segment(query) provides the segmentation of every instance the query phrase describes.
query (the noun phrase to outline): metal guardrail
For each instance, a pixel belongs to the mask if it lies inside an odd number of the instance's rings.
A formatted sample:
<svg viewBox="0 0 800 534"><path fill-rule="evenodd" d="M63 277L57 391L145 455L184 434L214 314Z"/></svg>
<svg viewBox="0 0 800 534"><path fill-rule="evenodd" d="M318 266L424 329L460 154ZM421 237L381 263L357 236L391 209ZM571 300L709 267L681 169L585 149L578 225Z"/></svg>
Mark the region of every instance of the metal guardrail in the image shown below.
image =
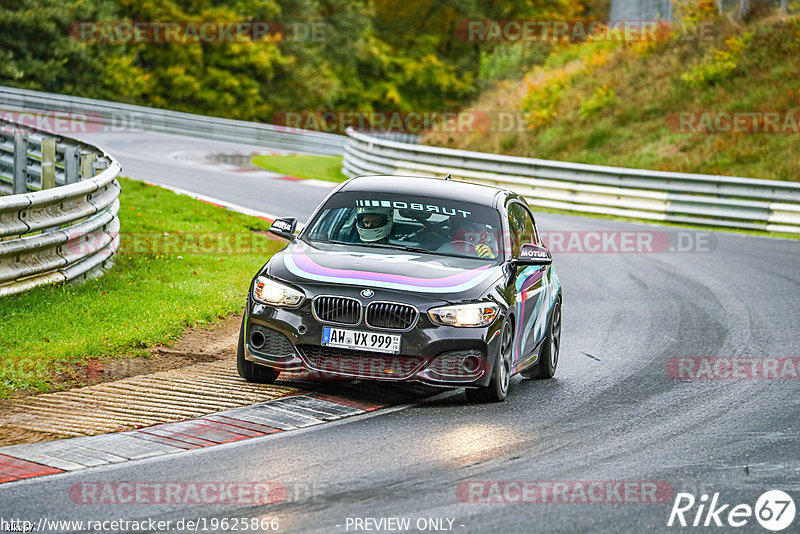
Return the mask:
<svg viewBox="0 0 800 534"><path fill-rule="evenodd" d="M672 20L676 11L671 0L612 0L610 6L610 13L609 20L617 21L622 20L641 21L664 20ZM745 18L755 8L767 7L772 8L779 8L784 12L790 11L789 0L714 0L718 14L728 13L734 14L740 18Z"/></svg>
<svg viewBox="0 0 800 534"><path fill-rule="evenodd" d="M149 131L177 134L237 143L264 144L272 148L322 155L341 155L346 141L345 136L266 124L220 118L92 99L5 87L0 86L0 109L18 111L63 112L86 116L89 121L100 122L112 131L124 131L131 128Z"/></svg>
<svg viewBox="0 0 800 534"><path fill-rule="evenodd" d="M532 206L584 213L601 214L645 220L739 229L800 234L800 183L746 178L678 173L570 163L450 149L397 142L375 134L366 135L350 129L348 135L342 170L347 176L370 174L398 174L412 176L444 176L451 174L453 179L490 185L514 191L524 196Z"/></svg>
<svg viewBox="0 0 800 534"><path fill-rule="evenodd" d="M119 244L119 202L120 186L116 179L122 168L115 159L95 146L22 126L12 122L0 120L0 196L0 212L0 297L20 293L39 286L97 276L109 266Z"/></svg>
<svg viewBox="0 0 800 534"><path fill-rule="evenodd" d="M610 6L610 11L609 20L615 21L622 20L641 21L668 20L672 20L672 4L671 0L612 0Z"/></svg>
<svg viewBox="0 0 800 534"><path fill-rule="evenodd" d="M583 213L595 213L646 220L775 232L800 233L800 183L743 178L663 172L570 163L421 146L415 136L403 134L360 134L351 129L346 136L239 121L48 93L0 87L0 108L8 110L27 110L81 114L113 126L121 117L127 122L135 121L143 130L173 133L233 142L263 143L275 148L318 154L344 154L343 172L351 176L361 174L452 175L457 179L512 189L525 196L532 205ZM54 178L55 185L69 184L75 170L86 165L70 143L57 144ZM40 187L42 145L40 132L29 137L32 146L24 173L28 176L28 189ZM13 165L14 139L2 138L0 145L0 194L8 192L9 182L2 177ZM43 175L50 177L50 168Z"/></svg>

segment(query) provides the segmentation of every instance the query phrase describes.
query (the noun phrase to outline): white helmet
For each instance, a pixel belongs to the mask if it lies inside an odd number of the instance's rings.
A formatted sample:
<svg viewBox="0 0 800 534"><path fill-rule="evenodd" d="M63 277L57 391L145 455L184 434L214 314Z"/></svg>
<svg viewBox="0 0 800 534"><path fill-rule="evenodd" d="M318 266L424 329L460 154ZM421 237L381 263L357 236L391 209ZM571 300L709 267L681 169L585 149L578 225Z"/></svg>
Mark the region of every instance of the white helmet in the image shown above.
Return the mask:
<svg viewBox="0 0 800 534"><path fill-rule="evenodd" d="M381 207L362 207L357 209L356 216L356 224L357 230L362 241L367 242L376 242L388 236L392 230L393 222L393 209Z"/></svg>

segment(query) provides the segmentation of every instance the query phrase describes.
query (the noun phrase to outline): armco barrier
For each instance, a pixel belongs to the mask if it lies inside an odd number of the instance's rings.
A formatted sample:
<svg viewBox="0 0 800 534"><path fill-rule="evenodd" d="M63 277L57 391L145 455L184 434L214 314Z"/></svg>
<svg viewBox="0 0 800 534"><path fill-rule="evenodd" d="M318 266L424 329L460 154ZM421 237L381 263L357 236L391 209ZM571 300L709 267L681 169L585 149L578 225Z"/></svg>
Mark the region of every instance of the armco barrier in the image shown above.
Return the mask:
<svg viewBox="0 0 800 534"><path fill-rule="evenodd" d="M108 266L119 244L119 222L118 218L120 185L117 180L121 167L115 159L97 147L71 139L28 128L6 121L0 121L0 196L0 219L0 297L23 292L35 287L99 275Z"/></svg>
<svg viewBox="0 0 800 534"><path fill-rule="evenodd" d="M279 127L274 125L220 118L92 99L5 87L0 86L0 111L37 111L46 113L63 112L85 117L110 131L124 131L132 129L178 134L237 143L264 145L270 148L324 155L339 155L343 152L345 136L320 132Z"/></svg>
<svg viewBox="0 0 800 534"><path fill-rule="evenodd" d="M602 214L646 220L774 232L800 233L800 183L757 179L667 172L570 163L450 149L398 142L387 139L381 134L363 134L350 129L348 133L342 171L349 176L368 174L399 174L413 176L444 176L451 173L453 179L486 184L514 191L524 196L532 206L586 213Z"/></svg>
<svg viewBox="0 0 800 534"><path fill-rule="evenodd" d="M526 197L533 206L627 217L636 219L775 232L800 233L800 183L744 178L676 173L569 163L439 148L417 145L415 136L404 134L363 134L350 130L347 137L318 132L283 128L273 125L231 120L62 95L0 87L0 109L83 114L112 126L120 116L148 131L158 131L227 141L266 145L272 148L319 154L345 154L343 171L349 175L382 173L416 175L452 175L457 179L512 189ZM41 151L38 136L31 135L33 156L28 167L29 183L36 186L39 172L37 156ZM12 165L13 139L4 139L0 149L0 173ZM78 155L59 153L66 165L79 166ZM67 173L58 166L55 177L56 183L68 183ZM6 186L0 180L0 194Z"/></svg>

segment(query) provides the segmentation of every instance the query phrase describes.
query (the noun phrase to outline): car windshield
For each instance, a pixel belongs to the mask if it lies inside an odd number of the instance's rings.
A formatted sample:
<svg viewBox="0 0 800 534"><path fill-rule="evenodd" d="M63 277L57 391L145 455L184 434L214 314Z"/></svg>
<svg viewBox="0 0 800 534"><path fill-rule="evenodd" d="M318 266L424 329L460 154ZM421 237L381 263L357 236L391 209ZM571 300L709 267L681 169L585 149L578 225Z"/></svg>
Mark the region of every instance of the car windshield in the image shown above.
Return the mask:
<svg viewBox="0 0 800 534"><path fill-rule="evenodd" d="M440 255L483 259L487 261L497 262L501 256L500 228L501 220L497 210L482 205L455 200L395 194L376 194L354 192L335 194L326 202L303 234L307 241L415 251Z"/></svg>

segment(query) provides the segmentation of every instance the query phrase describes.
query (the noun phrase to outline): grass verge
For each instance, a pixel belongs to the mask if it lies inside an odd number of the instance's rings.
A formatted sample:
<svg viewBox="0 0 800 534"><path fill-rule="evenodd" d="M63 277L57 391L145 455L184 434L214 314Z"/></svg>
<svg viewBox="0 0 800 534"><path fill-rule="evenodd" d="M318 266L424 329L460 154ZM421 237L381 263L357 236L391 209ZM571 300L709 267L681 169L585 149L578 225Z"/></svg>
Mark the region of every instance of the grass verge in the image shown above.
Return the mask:
<svg viewBox="0 0 800 534"><path fill-rule="evenodd" d="M557 47L545 64L522 80L507 82L483 93L469 109L481 113L497 109L519 120L513 127L455 135L446 131L426 134L423 144L553 160L669 171L797 181L800 176L800 152L796 151L798 130L797 110L800 100L796 74L800 68L800 16L777 14L745 24L714 16L714 3L704 2L709 18L701 22L713 30L701 40L677 32L673 38L647 43L594 42ZM767 113L777 116L780 128L766 125ZM739 121L749 112L756 118ZM736 115L738 126L729 121Z"/></svg>
<svg viewBox="0 0 800 534"><path fill-rule="evenodd" d="M348 178L341 171L343 158L339 156L290 155L285 156L277 155L261 155L253 158L252 163L267 170L299 178L324 180L339 183L344 181Z"/></svg>
<svg viewBox="0 0 800 534"><path fill-rule="evenodd" d="M180 335L185 327L206 324L242 309L249 282L257 269L284 245L267 238L268 222L213 206L166 190L128 179L121 179L122 191L120 202L121 243L114 267L103 276L85 283L38 288L27 293L0 300L0 397L10 397L18 390L46 391L75 383L83 367L94 358L112 358L150 355L144 347L172 341Z"/></svg>

